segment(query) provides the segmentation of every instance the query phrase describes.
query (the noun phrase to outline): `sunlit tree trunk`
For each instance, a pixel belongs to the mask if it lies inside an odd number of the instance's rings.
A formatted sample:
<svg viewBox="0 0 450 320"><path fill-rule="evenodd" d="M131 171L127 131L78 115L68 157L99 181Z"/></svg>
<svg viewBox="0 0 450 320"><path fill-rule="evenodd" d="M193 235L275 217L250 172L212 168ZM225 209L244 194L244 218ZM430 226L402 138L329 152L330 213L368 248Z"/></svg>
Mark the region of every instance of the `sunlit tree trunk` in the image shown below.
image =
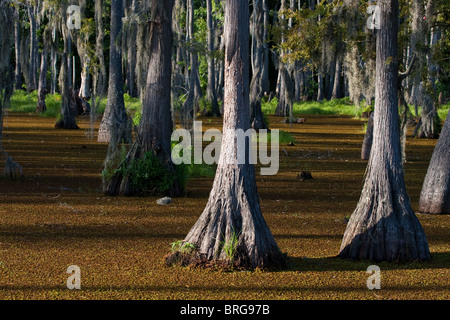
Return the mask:
<svg viewBox="0 0 450 320"><path fill-rule="evenodd" d="M432 155L426 176L423 185L420 197L419 207L419 211L423 213L438 214L450 214L450 116L448 114L439 138Z"/></svg>
<svg viewBox="0 0 450 320"><path fill-rule="evenodd" d="M51 94L55 94L57 91L57 81L58 77L57 64L57 44L56 29L55 27L52 31L52 35L50 53L50 61L51 75L51 79L50 90Z"/></svg>
<svg viewBox="0 0 450 320"><path fill-rule="evenodd" d="M285 54L284 49L280 49L280 53L278 65L279 75L278 73L279 81L279 89L278 87L279 101L277 107L275 111L275 115L287 117L288 115L292 120L292 113L290 112L293 106L295 91L294 83L291 78L290 73L286 64L283 60ZM286 8L286 0L282 0L280 10L280 23L284 25L286 24L285 16L283 12ZM282 35L281 43L285 43L285 37Z"/></svg>
<svg viewBox="0 0 450 320"><path fill-rule="evenodd" d="M280 251L261 213L256 185L254 167L248 161L244 164L236 164L237 158L237 142L234 134L238 128L245 131L250 128L249 99L249 7L248 2L239 0L229 0L226 7L225 22L225 76L224 119L222 145L217 171L208 202L204 211L186 237L184 241L195 245L201 257L209 261L225 260L230 259L237 265L249 268L283 266L285 262L284 256ZM227 256L224 249L225 245L232 243L236 239L234 252L232 257Z"/></svg>
<svg viewBox="0 0 450 320"><path fill-rule="evenodd" d="M263 90L268 87L266 75L267 70L265 65L266 61L266 54L267 54L265 46L266 39L264 38L265 32L264 23L263 0L253 0L253 21L251 30L251 34L253 39L252 43L253 47L252 49L253 53L252 56L253 76L250 85L250 105L251 125L256 130L269 128L265 122L261 108L261 100L265 93Z"/></svg>
<svg viewBox="0 0 450 320"><path fill-rule="evenodd" d="M95 0L95 13L96 35L95 54L98 60L98 66L99 73L97 76L97 95L102 96L106 95L107 89L107 76L105 60L104 55L104 40L105 34L103 24L103 0Z"/></svg>
<svg viewBox="0 0 450 320"><path fill-rule="evenodd" d="M98 141L104 143L110 143L112 134L112 127L116 127L115 131L117 135L118 142L131 143L131 130L129 120L126 111L124 102L123 89L122 56L121 47L118 43L119 36L122 31L122 19L124 15L123 0L112 0L111 5L111 18L110 41L110 51L109 80L107 104L104 113L99 129L98 137Z"/></svg>
<svg viewBox="0 0 450 320"><path fill-rule="evenodd" d="M373 143L362 193L356 208L351 216L346 229L339 254L342 258L397 262L402 261L429 260L430 254L426 237L423 228L412 210L405 187L402 163L399 132L398 95L398 0L383 0L378 2L381 11L380 20L381 29L377 30L376 91L374 120Z"/></svg>
<svg viewBox="0 0 450 320"><path fill-rule="evenodd" d="M182 116L184 117L182 121L183 126L191 129L195 114L198 112L199 106L199 99L201 98L202 94L199 77L199 67L198 50L194 35L195 28L194 27L194 0L187 0L187 24L186 31L187 35L186 39L188 44L188 54L190 61L189 77L187 82L189 85L188 94L182 108Z"/></svg>
<svg viewBox="0 0 450 320"><path fill-rule="evenodd" d="M30 26L30 47L29 70L29 82L27 85L27 91L31 92L37 89L38 85L37 75L38 65L37 67L38 61L38 52L37 29L37 24L36 20L37 8L37 4L33 4L29 1L27 1L27 8Z"/></svg>
<svg viewBox="0 0 450 320"><path fill-rule="evenodd" d="M44 43L44 48L41 55L41 61L40 72L38 92L38 100L37 105L36 112L40 113L46 111L46 105L45 100L47 92L47 84L46 77L47 79L48 57L48 44Z"/></svg>
<svg viewBox="0 0 450 320"><path fill-rule="evenodd" d="M21 40L21 33L20 24L19 9L17 8L15 9L14 10L14 26L15 60L15 77L14 84L15 90L18 90L22 88L22 71L20 59L21 53L21 48L20 44Z"/></svg>
<svg viewBox="0 0 450 320"><path fill-rule="evenodd" d="M208 72L207 95L207 100L211 105L211 114L215 116L220 116L219 104L218 104L216 91L215 78L215 56L214 58L215 50L215 33L213 17L212 10L212 0L206 0L207 8L207 31L208 53L207 59L208 67ZM204 110L204 114L207 112Z"/></svg>

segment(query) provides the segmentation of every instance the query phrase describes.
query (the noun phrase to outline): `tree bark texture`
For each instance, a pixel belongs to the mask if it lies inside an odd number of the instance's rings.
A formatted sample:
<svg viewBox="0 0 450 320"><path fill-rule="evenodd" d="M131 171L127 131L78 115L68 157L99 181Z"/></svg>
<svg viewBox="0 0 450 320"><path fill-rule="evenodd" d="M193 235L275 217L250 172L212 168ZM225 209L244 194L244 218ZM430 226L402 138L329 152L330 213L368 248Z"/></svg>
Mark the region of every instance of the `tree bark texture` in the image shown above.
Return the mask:
<svg viewBox="0 0 450 320"><path fill-rule="evenodd" d="M374 114L370 113L365 134L361 151L361 159L364 160L369 160L373 141L373 120Z"/></svg>
<svg viewBox="0 0 450 320"><path fill-rule="evenodd" d="M66 28L62 28L62 35L64 42L64 52L62 56L61 65L61 71L59 76L61 92L61 97L62 101L61 106L61 116L59 120L55 123L55 128L60 129L79 129L79 128L76 122L76 117L78 113L77 109L76 102L73 98L74 97L72 88L70 84L71 75L69 71L71 44L71 38L70 31ZM60 16L64 17L67 9L67 5L62 4L60 8Z"/></svg>
<svg viewBox="0 0 450 320"><path fill-rule="evenodd" d="M249 68L248 58L249 50L249 4L239 0L229 0L226 5L225 24L225 81L223 138L219 162L211 193L206 207L198 220L183 241L195 244L201 256L208 261L222 261L230 258L225 253L224 246L232 240L234 236L238 238L236 249L233 258L234 263L241 266L250 268L284 266L284 257L277 245L261 213L256 185L254 167L250 163L236 164L237 154L237 140L234 134L235 130L240 129L245 131L250 128L248 72Z"/></svg>
<svg viewBox="0 0 450 320"><path fill-rule="evenodd" d="M21 55L21 48L20 44L21 40L21 35L20 22L19 9L16 8L14 11L14 26L15 60L15 78L14 82L15 86L15 90L18 90L22 88L22 71L20 59Z"/></svg>
<svg viewBox="0 0 450 320"><path fill-rule="evenodd" d="M37 6L36 4L32 4L27 1L27 7L30 26L30 47L29 70L29 82L27 85L27 91L31 92L37 89L38 82L37 78L38 72L37 73L38 68L37 63L38 65L38 53L37 30L37 21L36 23Z"/></svg>
<svg viewBox="0 0 450 320"><path fill-rule="evenodd" d="M268 129L268 127L263 116L263 113L261 109L261 100L265 93L264 88L268 87L266 75L267 70L265 66L266 59L265 58L267 53L265 46L266 39L264 38L265 34L264 22L263 1L261 0L253 0L253 12L252 35L253 41L252 43L253 47L252 52L253 50L252 58L253 74L250 86L250 105L251 125L255 130Z"/></svg>
<svg viewBox="0 0 450 320"><path fill-rule="evenodd" d="M165 164L170 171L174 172L174 165L171 160L171 136L173 127L171 113L172 39L172 16L173 0L151 0L152 14L150 25L150 63L148 69L148 75L143 104L143 112L136 139L121 166L128 166L132 160L143 158L146 152L151 152ZM104 190L108 195L124 195L129 196L139 194L146 190L137 190L133 187L129 176L123 176L120 172L115 174ZM167 195L178 196L182 191L182 186L175 180Z"/></svg>
<svg viewBox="0 0 450 320"><path fill-rule="evenodd" d="M426 176L423 185L420 197L419 206L419 212L433 214L450 214L450 116L448 114L439 138L432 155Z"/></svg>
<svg viewBox="0 0 450 320"><path fill-rule="evenodd" d="M211 105L211 115L216 116L221 116L216 92L215 76L215 56L214 58L215 50L215 36L214 21L212 10L212 0L207 0L207 31L208 53L207 60L208 68L208 72L207 95L206 93L207 100ZM206 114L206 110L202 113Z"/></svg>
<svg viewBox="0 0 450 320"><path fill-rule="evenodd" d="M95 15L96 33L96 37L95 54L98 59L99 73L97 76L97 95L102 96L106 95L107 91L107 74L103 49L104 45L104 39L105 35L103 25L103 0L95 0Z"/></svg>
<svg viewBox="0 0 450 320"><path fill-rule="evenodd" d="M373 144L362 194L355 210L349 220L342 242L339 257L353 259L366 259L374 261L388 261L392 262L422 260L430 260L430 254L426 237L423 229L412 209L405 189L400 146L398 104L398 65L397 61L398 49L398 0L384 0L378 2L381 13L381 29L377 30L376 89Z"/></svg>
<svg viewBox="0 0 450 320"><path fill-rule="evenodd" d="M47 80L46 82L48 63L48 45L44 43L44 48L41 55L41 59L40 74L39 79L38 96L38 100L36 110L37 113L45 112L47 110L45 100L47 92Z"/></svg>
<svg viewBox="0 0 450 320"><path fill-rule="evenodd" d="M99 129L98 137L98 141L102 143L109 143L112 139L112 129L116 135L114 143L119 142L123 142L127 144L131 142L131 132L130 123L126 112L123 94L122 52L121 46L117 43L122 29L122 19L124 15L123 0L112 0L111 5L110 57L109 74L109 80L107 104L104 113Z"/></svg>

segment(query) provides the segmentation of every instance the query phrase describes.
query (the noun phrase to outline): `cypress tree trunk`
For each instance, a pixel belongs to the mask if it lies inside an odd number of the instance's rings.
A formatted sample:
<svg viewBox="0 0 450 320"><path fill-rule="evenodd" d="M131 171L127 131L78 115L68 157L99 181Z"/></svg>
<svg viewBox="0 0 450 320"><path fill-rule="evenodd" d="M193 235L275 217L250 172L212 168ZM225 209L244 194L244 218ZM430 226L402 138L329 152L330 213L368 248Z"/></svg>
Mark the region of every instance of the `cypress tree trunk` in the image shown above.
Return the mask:
<svg viewBox="0 0 450 320"><path fill-rule="evenodd" d="M252 64L253 68L253 76L250 85L250 105L251 125L255 130L268 129L267 125L265 122L261 108L261 98L263 97L264 93L263 89L269 86L263 81L266 81L265 74L265 61L266 49L265 51L264 25L263 0L253 0L253 21L252 25L253 49L253 60Z"/></svg>
<svg viewBox="0 0 450 320"><path fill-rule="evenodd" d="M216 87L216 92L218 101L223 101L224 87L224 63L223 58L218 58L220 59L216 59L216 81L215 79ZM225 50L224 45L223 24L218 23L218 20L216 20L215 33L216 31L216 41L218 44L217 49L222 55ZM225 9L226 3L219 0L214 0L216 4L216 8L220 8L220 15ZM221 114L223 114L223 103L220 109Z"/></svg>
<svg viewBox="0 0 450 320"><path fill-rule="evenodd" d="M60 82L62 104L61 102L61 118L55 123L55 128L60 129L79 129L75 118L78 112L78 111L71 86L70 81L72 75L69 72L71 44L71 36L68 28L62 27L62 34L64 41L64 51L61 62L61 70L59 78ZM67 5L63 3L60 8L60 16L64 18L67 9Z"/></svg>
<svg viewBox="0 0 450 320"><path fill-rule="evenodd" d="M423 185L420 197L419 207L419 211L423 213L438 214L450 214L450 130L450 116L448 114L440 136L434 150Z"/></svg>
<svg viewBox="0 0 450 320"><path fill-rule="evenodd" d="M373 134L374 116L373 112L371 113L370 113L365 134L361 151L361 159L364 160L369 160L373 141Z"/></svg>
<svg viewBox="0 0 450 320"><path fill-rule="evenodd" d="M107 91L107 74L106 70L104 54L103 50L104 44L104 39L105 35L103 27L103 0L95 0L95 11L96 33L96 37L95 54L98 59L99 71L97 83L97 96L104 96Z"/></svg>
<svg viewBox="0 0 450 320"><path fill-rule="evenodd" d="M217 99L215 80L215 60L214 56L215 48L215 32L213 20L212 9L212 0L207 0L207 29L208 51L207 61L208 65L208 73L207 96L207 100L211 105L211 114L214 116L221 116L219 106ZM206 114L206 105L203 113Z"/></svg>
<svg viewBox="0 0 450 320"><path fill-rule="evenodd" d="M57 70L57 45L56 40L57 42L56 33L56 29L55 27L52 31L52 37L50 53L51 69L51 83L50 88L51 94L55 94L57 91L57 77L58 79Z"/></svg>
<svg viewBox="0 0 450 320"><path fill-rule="evenodd" d="M172 25L173 35L175 46L175 53L173 57L172 66L173 73L172 78L172 116L175 116L174 108L178 108L182 106L178 98L185 93L184 88L184 68L185 60L184 56L185 52L184 48L185 44L185 35L182 29L181 22L179 17L184 10L185 5L184 1L180 0L175 0L174 5L172 16Z"/></svg>
<svg viewBox="0 0 450 320"><path fill-rule="evenodd" d="M128 117L125 108L123 93L122 55L120 44L117 43L122 29L122 19L124 16L123 0L113 0L111 4L110 55L109 76L108 96L106 108L99 128L98 141L104 143L108 143L112 141L114 143L119 142L131 143L131 129ZM112 135L112 127L116 127L115 131L118 140L114 141L111 140Z"/></svg>
<svg viewBox="0 0 450 320"><path fill-rule="evenodd" d="M137 56L136 47L135 49L137 34L137 24L133 22L130 24L127 37L128 45L127 61L128 65L127 70L127 84L128 94L132 97L137 97L138 95L136 84L136 74L135 70L136 66ZM136 14L138 9L137 0L132 0L131 7L131 14Z"/></svg>
<svg viewBox="0 0 450 320"><path fill-rule="evenodd" d="M290 74L286 65L283 61L284 51L285 50L281 49L279 60L279 75L278 73L279 81L279 87L278 91L279 97L279 101L275 113L276 116L283 116L292 118L291 110L293 103L295 92L294 84L291 78ZM286 0L281 0L280 14L286 9ZM282 13L279 22L285 25L285 17ZM284 35L282 35L281 43L284 43L285 39Z"/></svg>
<svg viewBox="0 0 450 320"><path fill-rule="evenodd" d="M319 71L317 76L318 82L317 80L318 86L317 97L317 101L319 102L325 99L325 97L324 90L325 92L324 85L324 78L322 69L324 68L320 67L319 66Z"/></svg>
<svg viewBox="0 0 450 320"><path fill-rule="evenodd" d="M148 151L161 161L173 175L175 168L171 160L171 136L173 127L171 115L171 91L172 39L172 16L173 0L151 0L152 15L150 25L150 63L148 69L148 75L143 104L143 112L136 139L126 157L120 165L120 168L127 168L133 160L138 160L143 158ZM135 195L143 193L148 190L139 190L132 184L131 177L118 171L104 187L104 192L110 195ZM176 179L166 194L173 196L181 195L182 187Z"/></svg>
<svg viewBox="0 0 450 320"><path fill-rule="evenodd" d="M47 73L48 61L47 63L48 50L48 46L45 42L44 44L44 48L42 52L41 59L40 75L39 79L38 96L38 100L36 110L37 113L45 112L47 110L45 100L47 92L47 80L46 82Z"/></svg>
<svg viewBox="0 0 450 320"><path fill-rule="evenodd" d="M55 128L62 129L79 129L75 119L76 113L75 114L76 107L76 103L73 99L72 89L69 86L69 80L70 76L68 73L68 59L67 40L65 40L64 43L65 50L62 57L62 64L60 77L61 97L62 101L61 106L61 117L55 125Z"/></svg>
<svg viewBox="0 0 450 320"><path fill-rule="evenodd" d="M38 61L37 53L38 55L37 30L37 24L36 20L37 6L31 4L28 0L27 8L30 26L30 48L29 71L29 82L27 86L27 91L31 92L37 89L37 83L38 85L37 77L38 71L37 73L38 67L37 65Z"/></svg>
<svg viewBox="0 0 450 320"><path fill-rule="evenodd" d="M214 182L206 208L184 240L196 246L200 259L207 262L214 262L226 260L240 266L249 268L283 266L286 258L280 251L261 213L256 185L254 167L247 162L243 164L237 164L237 142L235 133L238 128L245 131L250 128L248 81L249 65L248 61L249 51L249 9L248 2L237 0L229 0L226 5L225 24L225 86L223 138L219 162ZM224 247L234 245L233 256L226 255ZM176 253L166 259L167 263L172 261Z"/></svg>
<svg viewBox="0 0 450 320"><path fill-rule="evenodd" d="M82 65L81 82L80 89L78 94L80 98L87 100L90 98L89 75L89 67L88 60L84 59L81 64Z"/></svg>
<svg viewBox="0 0 450 320"><path fill-rule="evenodd" d="M200 84L199 75L199 69L198 54L195 42L194 35L194 0L188 0L187 5L187 17L188 21L187 26L187 41L190 45L188 49L188 54L187 54L190 58L190 69L188 81L189 87L188 95L184 104L183 103L182 112L183 120L182 120L184 127L191 128L194 117L197 112L199 108L198 102L202 95Z"/></svg>
<svg viewBox="0 0 450 320"><path fill-rule="evenodd" d="M341 97L341 89L342 69L342 63L340 54L339 53L336 57L336 65L335 74L332 92L331 99L340 99Z"/></svg>
<svg viewBox="0 0 450 320"><path fill-rule="evenodd" d="M348 223L341 246L339 257L345 258L396 262L401 261L430 260L430 254L426 237L423 228L412 210L405 187L403 173L399 131L398 98L398 65L397 61L398 49L398 0L385 0L377 2L381 10L380 18L381 29L377 31L376 86L373 143L363 190L359 202Z"/></svg>
<svg viewBox="0 0 450 320"><path fill-rule="evenodd" d="M15 90L18 90L22 88L22 74L21 76L22 71L20 59L21 53L20 48L21 50L20 42L21 44L21 34L20 23L19 10L17 7L14 11L14 26L15 60L15 75L14 86Z"/></svg>

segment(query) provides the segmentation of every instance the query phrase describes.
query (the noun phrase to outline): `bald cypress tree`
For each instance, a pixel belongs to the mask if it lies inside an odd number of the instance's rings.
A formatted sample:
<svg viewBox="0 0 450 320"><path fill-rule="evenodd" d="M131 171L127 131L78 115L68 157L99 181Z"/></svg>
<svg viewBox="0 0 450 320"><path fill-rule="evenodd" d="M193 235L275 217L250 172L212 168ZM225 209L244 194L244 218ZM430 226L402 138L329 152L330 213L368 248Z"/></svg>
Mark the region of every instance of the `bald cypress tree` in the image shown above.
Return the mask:
<svg viewBox="0 0 450 320"><path fill-rule="evenodd" d="M412 210L405 186L403 172L400 139L398 104L398 13L399 8L398 0L383 0L378 2L380 9L380 23L381 29L377 31L376 86L375 110L373 124L373 143L368 165L364 186L359 202L348 223L341 246L339 257L344 258L394 262L401 261L430 260L430 254L426 237L423 228Z"/></svg>
<svg viewBox="0 0 450 320"><path fill-rule="evenodd" d="M436 214L450 214L450 120L450 116L448 115L433 153L423 185L420 197L419 207L419 211L423 213Z"/></svg>
<svg viewBox="0 0 450 320"><path fill-rule="evenodd" d="M112 142L122 142L129 143L131 140L131 129L129 125L128 117L125 108L123 92L122 54L121 46L118 42L122 31L122 19L124 16L123 0L111 0L111 19L110 42L110 52L109 77L108 96L106 108L99 128L98 141L107 143ZM112 139L112 135L113 126L117 136Z"/></svg>
<svg viewBox="0 0 450 320"><path fill-rule="evenodd" d="M142 110L142 115L136 137L126 157L121 163L111 178L104 184L104 193L111 195L126 195L153 194L154 190L148 190L146 186L135 183L134 177L136 177L132 171L133 164L146 162L153 158L155 164L160 164L169 177L173 177L164 193L174 196L181 194L183 188L180 182L176 177L176 168L171 159L171 135L173 128L171 113L171 102L172 48L173 43L172 26L172 20L173 0L150 0L151 12L149 24L149 50L150 62L148 68L148 74ZM143 181L149 184L153 181Z"/></svg>
<svg viewBox="0 0 450 320"><path fill-rule="evenodd" d="M237 139L234 133L239 129L245 131L250 128L249 93L249 1L235 0L228 0L226 6L224 33L225 41L225 70L224 115L223 134L221 151L213 186L207 204L203 212L184 240L184 242L193 244L198 249L197 253L202 261L211 262L227 261L242 267L249 268L283 266L286 261L278 246L263 217L260 207L256 184L254 166L247 160L244 164L237 163L238 151ZM175 253L167 258L167 262L174 261L178 253ZM246 154L250 146L246 144Z"/></svg>

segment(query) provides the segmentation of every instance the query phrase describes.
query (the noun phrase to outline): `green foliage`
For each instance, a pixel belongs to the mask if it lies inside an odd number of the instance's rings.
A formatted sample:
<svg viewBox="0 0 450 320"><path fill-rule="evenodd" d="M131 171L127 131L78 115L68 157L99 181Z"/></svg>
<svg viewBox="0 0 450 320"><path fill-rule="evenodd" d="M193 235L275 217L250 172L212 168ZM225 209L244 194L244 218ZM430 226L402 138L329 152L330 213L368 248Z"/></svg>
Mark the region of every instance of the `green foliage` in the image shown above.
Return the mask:
<svg viewBox="0 0 450 320"><path fill-rule="evenodd" d="M208 177L210 178L215 176L216 170L216 166L203 163L204 164L195 164L193 163L187 166L188 174L188 178L203 177Z"/></svg>
<svg viewBox="0 0 450 320"><path fill-rule="evenodd" d="M183 164L181 165L185 167L181 170L185 170L185 176L184 174L185 181L189 180L190 178L209 177L214 177L216 172L216 165L210 165L203 162L202 164L195 164L194 162L194 158L193 147L191 147L191 156L192 154L191 160L189 164ZM171 146L172 150L178 143L179 142L172 142ZM181 148L180 155L181 156L183 156L183 151Z"/></svg>
<svg viewBox="0 0 450 320"><path fill-rule="evenodd" d="M345 98L332 100L324 100L320 102L314 101L298 102L294 103L293 109L295 114L304 115L337 115L358 116L358 108L354 106L348 97ZM274 114L278 101L275 97L271 102L262 103L262 111L266 114Z"/></svg>
<svg viewBox="0 0 450 320"><path fill-rule="evenodd" d="M171 250L174 254L176 252L180 252L183 254L193 254L196 249L196 245L189 242L187 242L180 240L179 240L172 243L171 244Z"/></svg>
<svg viewBox="0 0 450 320"><path fill-rule="evenodd" d="M186 167L182 165L175 166L174 172L171 172L163 162L151 152L146 152L142 158L137 159L133 159L127 164L122 165L116 172L120 172L123 176L128 176L131 182L132 187L141 193L148 194L163 194L170 190L176 180L183 186L186 181L187 173Z"/></svg>
<svg viewBox="0 0 450 320"><path fill-rule="evenodd" d="M38 96L38 92L34 91L30 93L22 90L15 90L11 98L11 111L16 112L35 113L37 104ZM46 103L47 109L45 112L37 114L41 117L47 117L56 118L60 114L61 102L61 96L58 94L46 94Z"/></svg>
<svg viewBox="0 0 450 320"><path fill-rule="evenodd" d="M224 252L229 262L233 262L235 258L237 251L239 243L239 237L240 233L236 233L236 232L233 228L232 231L230 238L226 241L222 241L221 243L223 252Z"/></svg>
<svg viewBox="0 0 450 320"><path fill-rule="evenodd" d="M30 93L23 90L15 90L11 98L11 111L16 112L35 113L38 99L38 94L37 90ZM45 117L56 118L60 116L61 100L61 95L57 93L53 94L47 94L45 100L47 108L45 112L37 114L40 116ZM127 94L124 95L125 106L128 112L132 117L135 125L139 124L142 113L142 104L139 98L134 98ZM96 104L97 108L95 112L100 115L103 114L107 103L107 97L96 97ZM92 106L92 99L88 101Z"/></svg>

